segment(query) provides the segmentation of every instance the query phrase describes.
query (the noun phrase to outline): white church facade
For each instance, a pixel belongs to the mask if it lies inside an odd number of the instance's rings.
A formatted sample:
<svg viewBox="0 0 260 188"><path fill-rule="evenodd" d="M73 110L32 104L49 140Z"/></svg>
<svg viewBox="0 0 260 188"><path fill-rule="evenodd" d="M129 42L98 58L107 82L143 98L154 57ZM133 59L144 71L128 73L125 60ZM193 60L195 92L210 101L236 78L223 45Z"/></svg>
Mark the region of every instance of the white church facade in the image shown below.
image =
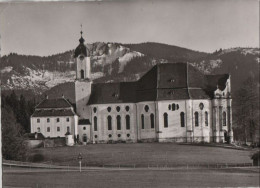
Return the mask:
<svg viewBox="0 0 260 188"><path fill-rule="evenodd" d="M136 82L104 83L93 83L91 76L91 58L83 39L81 36L80 43L76 49L74 55L77 67L75 85L76 116L71 134L78 136L80 142L87 143L133 142L223 142L233 142L232 117L231 79L229 74L215 75L205 75L192 66L187 63L171 63L159 64L155 66ZM32 122L31 131L35 133L35 126ZM33 115L30 121L34 122L32 118L38 118Z"/></svg>

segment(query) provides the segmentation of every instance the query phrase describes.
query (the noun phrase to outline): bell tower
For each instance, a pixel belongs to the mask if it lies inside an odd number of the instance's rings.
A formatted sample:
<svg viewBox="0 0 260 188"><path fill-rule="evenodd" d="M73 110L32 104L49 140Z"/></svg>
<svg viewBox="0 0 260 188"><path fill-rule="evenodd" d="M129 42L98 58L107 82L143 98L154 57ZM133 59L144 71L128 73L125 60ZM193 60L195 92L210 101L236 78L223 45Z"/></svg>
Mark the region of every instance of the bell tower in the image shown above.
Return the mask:
<svg viewBox="0 0 260 188"><path fill-rule="evenodd" d="M90 59L90 55L88 51L86 46L84 45L84 41L85 41L83 37L82 36L83 32L81 27L81 33L80 31L81 36L79 40L80 43L75 50L74 57L76 60L76 68L77 66L76 75L76 79L82 79L80 80L87 79L91 80L91 72ZM81 26L82 28L82 25Z"/></svg>
<svg viewBox="0 0 260 188"><path fill-rule="evenodd" d="M91 74L90 55L85 44L84 43L85 40L82 36L83 32L82 31L82 24L81 26L81 33L80 31L81 36L79 40L79 44L75 50L74 55L76 66L76 72L75 89L75 93L76 111L79 116L79 119L91 119L90 116L90 110L86 103L88 103L91 92L91 84L92 86Z"/></svg>

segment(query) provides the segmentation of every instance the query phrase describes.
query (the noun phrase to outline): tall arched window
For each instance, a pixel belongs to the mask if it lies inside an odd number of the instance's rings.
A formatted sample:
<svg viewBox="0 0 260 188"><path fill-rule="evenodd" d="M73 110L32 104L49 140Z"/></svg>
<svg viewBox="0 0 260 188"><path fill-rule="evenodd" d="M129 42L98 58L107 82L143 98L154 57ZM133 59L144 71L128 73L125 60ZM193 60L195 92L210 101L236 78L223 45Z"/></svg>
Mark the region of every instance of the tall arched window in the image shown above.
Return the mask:
<svg viewBox="0 0 260 188"><path fill-rule="evenodd" d="M205 115L205 126L208 126L208 112L206 110Z"/></svg>
<svg viewBox="0 0 260 188"><path fill-rule="evenodd" d="M150 116L151 126L152 130L154 127L154 116L153 112Z"/></svg>
<svg viewBox="0 0 260 188"><path fill-rule="evenodd" d="M113 117L109 116L107 117L108 129L108 130L112 130L112 118Z"/></svg>
<svg viewBox="0 0 260 188"><path fill-rule="evenodd" d="M116 117L117 121L117 130L121 130L121 116L119 115Z"/></svg>
<svg viewBox="0 0 260 188"><path fill-rule="evenodd" d="M142 129L144 129L144 115L142 113L141 117Z"/></svg>
<svg viewBox="0 0 260 188"><path fill-rule="evenodd" d="M168 114L166 113L164 113L163 117L164 115L164 127L167 128L168 126Z"/></svg>
<svg viewBox="0 0 260 188"><path fill-rule="evenodd" d="M184 114L185 116L184 112L182 112L180 113L181 127L185 127L185 119Z"/></svg>
<svg viewBox="0 0 260 188"><path fill-rule="evenodd" d="M95 115L94 120L94 131L97 131L97 117Z"/></svg>
<svg viewBox="0 0 260 188"><path fill-rule="evenodd" d="M81 77L81 79L84 79L84 70L82 70L80 71Z"/></svg>
<svg viewBox="0 0 260 188"><path fill-rule="evenodd" d="M196 112L194 113L195 117L195 126L199 126L198 112Z"/></svg>
<svg viewBox="0 0 260 188"><path fill-rule="evenodd" d="M126 115L125 119L126 117L126 129L129 130L130 130L130 116L128 115Z"/></svg>
<svg viewBox="0 0 260 188"><path fill-rule="evenodd" d="M223 126L226 126L226 112L224 110L223 115Z"/></svg>

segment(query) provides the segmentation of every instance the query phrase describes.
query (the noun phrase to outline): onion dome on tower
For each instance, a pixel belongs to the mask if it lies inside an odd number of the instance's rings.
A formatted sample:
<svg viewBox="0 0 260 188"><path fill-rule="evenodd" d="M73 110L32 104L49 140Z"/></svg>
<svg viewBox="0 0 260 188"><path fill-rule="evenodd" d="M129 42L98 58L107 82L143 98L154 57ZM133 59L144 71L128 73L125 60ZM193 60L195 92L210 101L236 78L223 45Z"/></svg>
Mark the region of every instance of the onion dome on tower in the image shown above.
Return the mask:
<svg viewBox="0 0 260 188"><path fill-rule="evenodd" d="M81 38L79 40L80 43L75 50L74 54L74 58L76 58L80 55L88 56L87 55L87 48L84 44L84 40L85 41L83 37L82 38L83 31L82 33L82 28L80 34L81 32Z"/></svg>

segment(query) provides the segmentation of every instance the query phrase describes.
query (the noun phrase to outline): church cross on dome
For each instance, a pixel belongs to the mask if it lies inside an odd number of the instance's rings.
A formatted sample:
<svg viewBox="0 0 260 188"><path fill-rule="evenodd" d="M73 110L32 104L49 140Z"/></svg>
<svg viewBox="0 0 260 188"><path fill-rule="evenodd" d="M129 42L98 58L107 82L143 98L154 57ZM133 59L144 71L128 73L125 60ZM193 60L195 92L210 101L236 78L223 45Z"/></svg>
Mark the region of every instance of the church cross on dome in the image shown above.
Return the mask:
<svg viewBox="0 0 260 188"><path fill-rule="evenodd" d="M80 30L81 38L79 40L80 43L83 44L85 40L84 39L82 36L83 33L82 28L82 24L80 25L81 27L81 32Z"/></svg>

